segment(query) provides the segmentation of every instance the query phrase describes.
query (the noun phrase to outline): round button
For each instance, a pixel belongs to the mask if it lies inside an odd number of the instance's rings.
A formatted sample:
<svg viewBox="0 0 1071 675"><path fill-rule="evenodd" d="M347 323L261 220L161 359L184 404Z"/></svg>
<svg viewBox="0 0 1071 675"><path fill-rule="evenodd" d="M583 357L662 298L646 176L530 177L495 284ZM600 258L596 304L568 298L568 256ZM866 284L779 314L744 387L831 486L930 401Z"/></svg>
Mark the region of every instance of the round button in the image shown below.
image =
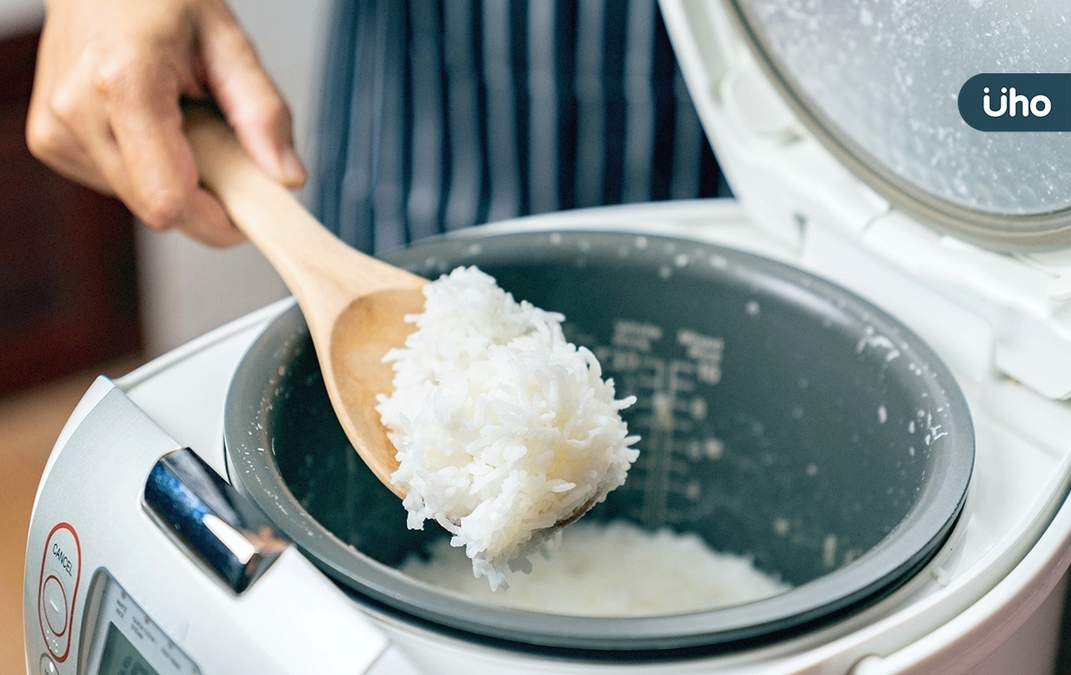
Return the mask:
<svg viewBox="0 0 1071 675"><path fill-rule="evenodd" d="M58 669L55 663L46 655L42 655L40 662L40 675L58 675Z"/></svg>
<svg viewBox="0 0 1071 675"><path fill-rule="evenodd" d="M45 582L42 597L46 621L50 630L57 636L63 636L67 626L67 603L66 592L56 576L49 576Z"/></svg>

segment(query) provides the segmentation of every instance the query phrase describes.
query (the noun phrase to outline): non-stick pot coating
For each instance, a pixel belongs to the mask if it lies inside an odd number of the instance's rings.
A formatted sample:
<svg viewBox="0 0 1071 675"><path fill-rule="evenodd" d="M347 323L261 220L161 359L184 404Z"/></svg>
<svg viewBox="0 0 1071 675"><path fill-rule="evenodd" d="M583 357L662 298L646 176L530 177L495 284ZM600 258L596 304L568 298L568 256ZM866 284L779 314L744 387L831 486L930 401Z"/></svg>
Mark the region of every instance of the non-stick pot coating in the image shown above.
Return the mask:
<svg viewBox="0 0 1071 675"><path fill-rule="evenodd" d="M300 314L295 308L279 320L277 340L244 360L228 405L227 438L238 481L327 572L379 608L453 631L541 648L632 653L708 647L726 648L804 628L886 595L933 556L960 511L973 460L973 435L967 407L947 370L925 345L889 316L839 288L799 271L761 258L690 241L608 232L544 232L441 239L397 253L390 261L431 278L458 265L478 265L518 298L564 314L567 337L594 350L621 397L635 395L639 401L623 414L633 433L641 434L640 457L625 484L585 518L630 520L647 528L665 527L701 535L714 549L752 556L756 566L795 585L795 590L760 602L686 616L615 620L510 612L465 601L411 580L389 568L446 533L431 523L424 532L406 530L402 504L362 465L334 418ZM233 441L257 426L270 453L244 453ZM265 474L282 482L279 491L262 489Z"/></svg>

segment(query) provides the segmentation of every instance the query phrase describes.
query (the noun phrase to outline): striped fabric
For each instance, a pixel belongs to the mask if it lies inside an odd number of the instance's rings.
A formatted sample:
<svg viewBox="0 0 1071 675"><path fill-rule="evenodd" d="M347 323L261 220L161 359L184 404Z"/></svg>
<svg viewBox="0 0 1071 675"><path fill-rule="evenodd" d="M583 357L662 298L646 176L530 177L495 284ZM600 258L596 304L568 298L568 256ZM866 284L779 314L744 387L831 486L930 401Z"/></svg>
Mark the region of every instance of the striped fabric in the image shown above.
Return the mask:
<svg viewBox="0 0 1071 675"><path fill-rule="evenodd" d="M339 0L329 48L328 73L319 143L319 162L314 172L314 208L322 221L346 241L365 251L380 253L432 234L515 216L596 205L714 196L727 191L676 64L655 0L606 1L600 0Z"/></svg>

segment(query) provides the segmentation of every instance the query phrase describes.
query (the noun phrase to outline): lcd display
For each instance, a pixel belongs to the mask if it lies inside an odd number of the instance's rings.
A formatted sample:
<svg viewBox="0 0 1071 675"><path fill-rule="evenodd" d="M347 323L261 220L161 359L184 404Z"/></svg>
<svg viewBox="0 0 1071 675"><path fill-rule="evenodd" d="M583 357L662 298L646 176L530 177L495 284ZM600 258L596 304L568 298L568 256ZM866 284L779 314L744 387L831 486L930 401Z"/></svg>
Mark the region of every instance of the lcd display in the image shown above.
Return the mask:
<svg viewBox="0 0 1071 675"><path fill-rule="evenodd" d="M114 623L110 623L101 661L98 675L159 675L157 671L150 666L134 646L118 629Z"/></svg>

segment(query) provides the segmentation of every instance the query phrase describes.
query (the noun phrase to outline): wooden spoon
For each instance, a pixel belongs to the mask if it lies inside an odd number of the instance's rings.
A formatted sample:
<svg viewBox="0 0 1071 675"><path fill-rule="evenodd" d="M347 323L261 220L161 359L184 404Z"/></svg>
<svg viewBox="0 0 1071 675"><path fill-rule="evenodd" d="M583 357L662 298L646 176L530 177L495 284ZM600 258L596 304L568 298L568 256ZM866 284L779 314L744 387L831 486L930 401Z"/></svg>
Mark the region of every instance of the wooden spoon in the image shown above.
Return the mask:
<svg viewBox="0 0 1071 675"><path fill-rule="evenodd" d="M425 279L358 252L338 239L319 223L284 186L264 172L246 153L224 121L206 110L187 109L185 130L194 150L202 183L218 197L236 225L270 261L297 300L307 322L320 363L327 392L344 431L362 459L383 483L401 497L405 494L389 480L397 466L396 453L376 410L377 394L393 392L393 368L381 360L389 349L402 346L414 326L404 322L404 315L423 312Z"/></svg>

